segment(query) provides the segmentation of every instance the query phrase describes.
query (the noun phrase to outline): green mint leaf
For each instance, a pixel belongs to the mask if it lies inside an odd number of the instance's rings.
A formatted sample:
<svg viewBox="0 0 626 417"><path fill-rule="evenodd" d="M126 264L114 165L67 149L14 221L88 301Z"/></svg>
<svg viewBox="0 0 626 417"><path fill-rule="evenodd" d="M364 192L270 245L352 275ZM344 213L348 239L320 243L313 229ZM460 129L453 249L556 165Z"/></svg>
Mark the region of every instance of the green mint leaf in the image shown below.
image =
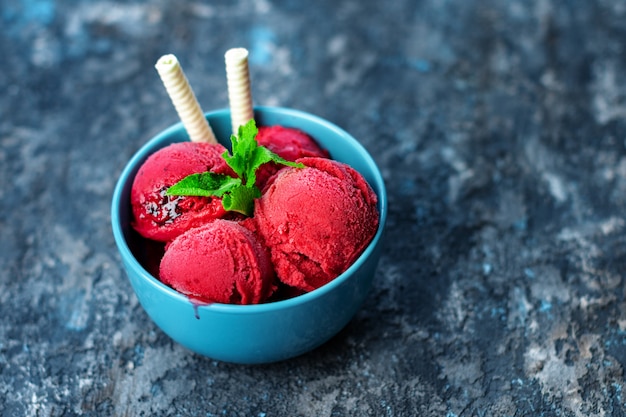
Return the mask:
<svg viewBox="0 0 626 417"><path fill-rule="evenodd" d="M233 188L229 193L224 195L222 201L223 207L228 211L235 211L243 214L247 216L252 216L254 209L254 199L261 196L261 193L257 186L249 187L240 184L239 186Z"/></svg>
<svg viewBox="0 0 626 417"><path fill-rule="evenodd" d="M222 197L224 194L241 185L241 179L235 178L225 175L208 172L191 174L168 188L166 195L193 196L200 196L209 197L213 196Z"/></svg>
<svg viewBox="0 0 626 417"><path fill-rule="evenodd" d="M288 166L300 168L304 168L304 164L300 163L292 162L288 161L274 153L266 147L262 146L257 146L253 154L253 158L246 180L246 184L255 184L256 180L256 171L259 167L265 163L269 162L273 162Z"/></svg>
<svg viewBox="0 0 626 417"><path fill-rule="evenodd" d="M265 163L270 162L278 163L283 165L302 168L305 165L298 163L290 162L284 159L263 146L259 146L256 140L256 136L258 132L255 121L252 119L246 124L239 127L237 136L231 135L232 149L232 156L225 152L223 156L227 163L238 175L246 186L251 187L255 185L256 179L256 170Z"/></svg>
<svg viewBox="0 0 626 417"><path fill-rule="evenodd" d="M256 184L256 170L265 163L272 162L292 167L303 168L303 164L288 161L274 153L264 146L259 146L256 137L258 130L254 120L250 120L247 124L239 127L237 135L231 135L232 155L226 150L221 156L236 174L236 178L225 175L208 172L193 174L189 175L167 189L166 195L217 197L221 197L224 210L239 212L247 216L252 216L254 208L254 200L262 195Z"/></svg>
<svg viewBox="0 0 626 417"><path fill-rule="evenodd" d="M258 145L255 138L258 132L254 119L251 119L248 123L239 127L237 135L231 135L232 152L232 156L225 152L223 156L227 163L237 174L244 182L249 171L249 162L253 155L255 149Z"/></svg>

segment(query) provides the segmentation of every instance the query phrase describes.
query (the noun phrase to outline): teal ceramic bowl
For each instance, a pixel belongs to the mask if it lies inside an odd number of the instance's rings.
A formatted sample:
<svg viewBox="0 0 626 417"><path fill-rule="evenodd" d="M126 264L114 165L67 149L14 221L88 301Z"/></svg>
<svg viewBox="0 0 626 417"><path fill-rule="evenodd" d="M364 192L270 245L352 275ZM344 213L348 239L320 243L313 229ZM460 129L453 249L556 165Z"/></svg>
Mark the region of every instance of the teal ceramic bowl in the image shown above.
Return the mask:
<svg viewBox="0 0 626 417"><path fill-rule="evenodd" d="M138 236L131 227L130 191L133 180L141 164L155 151L172 143L189 140L181 123L172 126L154 137L134 155L122 172L114 191L111 210L113 235L130 282L141 305L154 323L175 341L194 352L221 361L246 364L270 363L298 356L314 349L330 339L345 327L363 303L371 287L381 252L382 237L387 215L387 199L385 187L380 171L367 151L349 134L335 125L316 116L292 109L271 107L256 107L255 118L258 125L280 125L300 128L315 138L321 146L329 150L332 158L349 164L363 175L377 194L380 224L374 239L359 258L348 270L331 282L314 291L288 299L256 305L228 305L224 304L196 305L185 296L163 284L149 272L155 262L150 243ZM216 136L224 144L230 143L230 110L219 110L205 114Z"/></svg>

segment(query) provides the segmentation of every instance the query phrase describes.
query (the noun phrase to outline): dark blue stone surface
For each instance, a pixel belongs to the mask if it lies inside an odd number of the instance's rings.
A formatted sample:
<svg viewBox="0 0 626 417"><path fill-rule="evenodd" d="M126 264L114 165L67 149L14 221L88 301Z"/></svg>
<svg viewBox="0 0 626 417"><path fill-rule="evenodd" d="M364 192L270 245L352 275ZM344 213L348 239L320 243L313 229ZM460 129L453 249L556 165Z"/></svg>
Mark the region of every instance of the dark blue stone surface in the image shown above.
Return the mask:
<svg viewBox="0 0 626 417"><path fill-rule="evenodd" d="M626 313L624 273L626 264L626 3L620 0L568 1L425 0L300 2L287 0L175 1L0 0L0 416L132 415L231 416L625 416ZM229 47L248 47L255 104L288 106L320 115L354 134L372 154L384 173L390 201L387 243L370 298L352 322L333 340L311 353L287 362L263 366L236 366L199 357L178 346L153 325L138 304L120 264L110 228L109 205L114 184L128 158L155 133L178 120L153 66L161 54L176 53L204 110L227 107L223 54Z"/></svg>

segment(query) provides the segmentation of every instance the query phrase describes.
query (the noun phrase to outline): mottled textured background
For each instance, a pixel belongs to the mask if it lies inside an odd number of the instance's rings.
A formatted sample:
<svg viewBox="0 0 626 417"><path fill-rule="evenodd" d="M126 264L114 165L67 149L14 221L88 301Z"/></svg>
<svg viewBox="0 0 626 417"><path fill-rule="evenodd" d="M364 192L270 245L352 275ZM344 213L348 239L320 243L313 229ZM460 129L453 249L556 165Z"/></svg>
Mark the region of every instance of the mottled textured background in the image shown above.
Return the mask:
<svg viewBox="0 0 626 417"><path fill-rule="evenodd" d="M625 416L626 316L624 281L626 257L626 0L442 0L346 1L242 0L198 1L0 0L0 416L148 415L213 416ZM204 110L227 107L223 53L236 45L249 48L255 104L289 106L320 115L350 131L371 152L385 175L390 203L387 242L370 298L347 328L323 347L293 360L265 366L238 366L199 357L174 343L151 323L132 293L113 242L108 209L114 184L128 158L155 133L178 120L153 66L160 54L177 54Z"/></svg>

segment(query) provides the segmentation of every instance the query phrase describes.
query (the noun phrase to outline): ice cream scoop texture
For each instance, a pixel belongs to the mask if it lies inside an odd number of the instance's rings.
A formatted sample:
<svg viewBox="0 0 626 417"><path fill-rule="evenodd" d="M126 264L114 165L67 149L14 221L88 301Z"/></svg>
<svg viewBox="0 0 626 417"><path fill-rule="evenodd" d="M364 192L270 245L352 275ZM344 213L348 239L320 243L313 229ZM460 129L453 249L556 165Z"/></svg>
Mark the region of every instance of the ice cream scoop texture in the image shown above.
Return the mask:
<svg viewBox="0 0 626 417"><path fill-rule="evenodd" d="M329 282L345 271L363 251L375 234L378 227L377 197L365 179L351 167L338 161L318 157L298 159L306 168L284 168L271 178L262 197L256 203L254 217L260 234L269 248L277 276L284 283L306 291L311 291Z"/></svg>

